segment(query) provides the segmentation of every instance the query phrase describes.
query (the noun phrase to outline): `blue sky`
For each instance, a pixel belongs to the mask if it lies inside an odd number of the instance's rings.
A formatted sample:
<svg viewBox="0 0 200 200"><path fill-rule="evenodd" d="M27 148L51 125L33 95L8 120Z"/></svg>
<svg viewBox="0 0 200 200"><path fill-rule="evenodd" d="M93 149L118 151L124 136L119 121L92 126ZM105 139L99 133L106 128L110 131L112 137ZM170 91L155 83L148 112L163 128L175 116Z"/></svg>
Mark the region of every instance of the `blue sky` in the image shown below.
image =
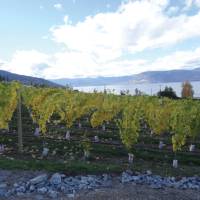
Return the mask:
<svg viewBox="0 0 200 200"><path fill-rule="evenodd" d="M1 0L0 13L1 35L0 39L0 43L4 48L0 48L0 55L7 59L11 59L13 53L18 49L36 49L50 53L59 50L57 46L55 50L55 42L48 40L44 40L43 37L48 34L50 27L56 24L62 24L64 16L66 15L70 16L70 20L74 23L84 20L85 16L94 15L100 11L106 12L117 9L117 8L121 2L120 0L96 0L98 1L90 0L59 0L61 1L53 0L33 0L35 1L27 0ZM62 9L55 9L56 4L62 5Z"/></svg>
<svg viewBox="0 0 200 200"><path fill-rule="evenodd" d="M76 77L113 76L128 75L138 73L149 70L160 70L190 68L199 67L200 61L200 0L101 0L21 0L1 0L0 13L0 69L26 75L36 76L51 79L55 78Z"/></svg>

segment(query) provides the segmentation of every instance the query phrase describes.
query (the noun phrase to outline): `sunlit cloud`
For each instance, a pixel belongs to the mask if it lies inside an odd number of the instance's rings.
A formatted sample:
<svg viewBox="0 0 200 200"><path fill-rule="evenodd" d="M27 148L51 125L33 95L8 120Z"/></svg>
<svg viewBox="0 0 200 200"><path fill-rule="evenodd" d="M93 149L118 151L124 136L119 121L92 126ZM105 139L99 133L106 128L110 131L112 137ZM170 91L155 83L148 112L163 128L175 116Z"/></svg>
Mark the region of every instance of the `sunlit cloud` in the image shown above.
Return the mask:
<svg viewBox="0 0 200 200"><path fill-rule="evenodd" d="M51 79L55 78L74 77L118 76L134 74L150 70L164 70L190 68L198 67L200 60L200 46L192 50L188 49L176 51L172 48L192 38L200 38L200 28L199 24L200 18L200 12L198 8L198 0L190 1L186 0L180 5L175 6L170 4L170 0L138 0L133 1L124 1L115 11L100 12L94 15L87 16L74 24L70 19L70 15L66 15L59 24L51 27L49 33L47 33L48 37L44 36L43 39L54 41L56 45L61 44L60 52L49 54L36 50L16 51L11 60L6 62L1 62L0 68L17 73L27 75L34 75ZM169 47L173 50L160 58L159 54L154 59L142 58L137 58L138 53L142 54L145 51L151 53L155 50L168 48ZM190 7L195 6L197 10L193 15L187 13L188 10L182 11L184 6ZM61 4L55 4L54 7L59 10L63 8Z"/></svg>
<svg viewBox="0 0 200 200"><path fill-rule="evenodd" d="M54 4L54 8L57 10L62 10L63 8L62 4L58 3L56 4Z"/></svg>

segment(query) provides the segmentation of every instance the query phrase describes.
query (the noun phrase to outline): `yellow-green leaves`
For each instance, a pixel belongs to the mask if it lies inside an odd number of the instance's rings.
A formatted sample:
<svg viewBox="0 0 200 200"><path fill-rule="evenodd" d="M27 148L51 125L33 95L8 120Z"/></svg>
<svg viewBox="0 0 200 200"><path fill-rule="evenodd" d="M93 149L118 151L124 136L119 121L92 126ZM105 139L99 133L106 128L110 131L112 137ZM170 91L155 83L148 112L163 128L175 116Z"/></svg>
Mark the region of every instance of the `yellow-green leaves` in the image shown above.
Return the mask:
<svg viewBox="0 0 200 200"><path fill-rule="evenodd" d="M0 83L0 128L3 129L3 128L6 129L8 128L8 123L11 119L14 112L17 106L17 91L20 87L20 84L16 82L13 82L8 84L6 83Z"/></svg>

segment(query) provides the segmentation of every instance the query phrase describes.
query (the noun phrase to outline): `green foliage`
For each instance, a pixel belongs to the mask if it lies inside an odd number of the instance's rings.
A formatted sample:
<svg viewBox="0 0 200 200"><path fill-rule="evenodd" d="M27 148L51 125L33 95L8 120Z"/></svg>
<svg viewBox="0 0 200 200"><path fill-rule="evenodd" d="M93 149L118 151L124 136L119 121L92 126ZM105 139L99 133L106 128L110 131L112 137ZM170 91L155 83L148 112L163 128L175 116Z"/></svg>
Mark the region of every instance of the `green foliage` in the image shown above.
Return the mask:
<svg viewBox="0 0 200 200"><path fill-rule="evenodd" d="M17 106L17 90L18 90L20 86L17 82L13 82L8 84L6 83L0 83L0 129L7 129L8 127L8 123L11 119L14 112Z"/></svg>
<svg viewBox="0 0 200 200"><path fill-rule="evenodd" d="M145 96L116 95L109 93L94 93L90 94L71 90L67 90L63 88L38 88L30 86L23 86L15 82L10 83L0 83L0 128L8 128L8 123L11 119L17 105L17 92L19 89L22 97L22 103L27 107L34 122L38 123L40 130L44 133L46 133L46 126L54 113L58 116L57 123L64 122L69 129L76 120L80 120L84 115L91 116L90 121L92 126L96 127L113 120L117 123L119 129L122 142L126 147L130 151L135 144L137 143L141 128L140 125L141 120L145 120L153 132L159 135L167 132L172 134L172 142L174 151L180 150L186 142L188 138L195 138L200 130L200 103L191 99L183 100L174 100L166 98L151 97ZM85 149L89 148L86 142Z"/></svg>
<svg viewBox="0 0 200 200"><path fill-rule="evenodd" d="M157 96L162 97L167 97L173 99L177 99L178 98L174 90L170 87L167 87L167 85L163 91L159 91L157 94Z"/></svg>
<svg viewBox="0 0 200 200"><path fill-rule="evenodd" d="M145 118L146 118L149 125L153 132L157 134L161 134L165 132L169 132L170 128L170 119L172 108L173 102L167 98L160 99L156 98L152 98L147 101L144 106L145 106Z"/></svg>
<svg viewBox="0 0 200 200"><path fill-rule="evenodd" d="M142 113L140 109L140 101L134 101L134 104L130 104L132 103L128 101L126 106L124 108L122 114L122 119L119 119L118 121L118 125L120 132L120 136L123 144L125 145L129 152L130 152L134 144L138 142L137 141L139 136L140 125L139 121L141 117L141 113Z"/></svg>

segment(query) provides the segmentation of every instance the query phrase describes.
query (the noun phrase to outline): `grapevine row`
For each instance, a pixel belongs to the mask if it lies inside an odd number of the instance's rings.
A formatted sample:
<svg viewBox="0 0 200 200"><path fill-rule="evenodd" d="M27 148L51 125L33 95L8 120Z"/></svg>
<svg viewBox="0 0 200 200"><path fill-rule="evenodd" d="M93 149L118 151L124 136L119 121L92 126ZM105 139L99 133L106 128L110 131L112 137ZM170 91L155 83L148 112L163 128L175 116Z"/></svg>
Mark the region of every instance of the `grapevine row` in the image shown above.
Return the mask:
<svg viewBox="0 0 200 200"><path fill-rule="evenodd" d="M192 139L193 141L200 131L200 102L191 99L173 100L166 98L162 98L146 96L132 96L128 95L124 96L115 95L110 93L86 93L69 90L62 88L40 88L23 86L15 82L10 83L0 83L0 129L8 129L8 124L11 119L19 101L19 94L22 99L22 103L26 106L34 122L38 125L41 132L45 134L47 124L50 120L53 114L57 114L59 117L59 122L64 122L69 129L70 129L75 121L79 120L85 115L90 116L90 122L93 127L104 125L108 122L114 120L118 128L122 142L131 153L134 148L134 144L136 144L138 140L141 128L141 121L143 120L151 128L151 133L160 135L164 133L170 133L172 139L173 151L176 152L182 148L186 143L187 139Z"/></svg>

